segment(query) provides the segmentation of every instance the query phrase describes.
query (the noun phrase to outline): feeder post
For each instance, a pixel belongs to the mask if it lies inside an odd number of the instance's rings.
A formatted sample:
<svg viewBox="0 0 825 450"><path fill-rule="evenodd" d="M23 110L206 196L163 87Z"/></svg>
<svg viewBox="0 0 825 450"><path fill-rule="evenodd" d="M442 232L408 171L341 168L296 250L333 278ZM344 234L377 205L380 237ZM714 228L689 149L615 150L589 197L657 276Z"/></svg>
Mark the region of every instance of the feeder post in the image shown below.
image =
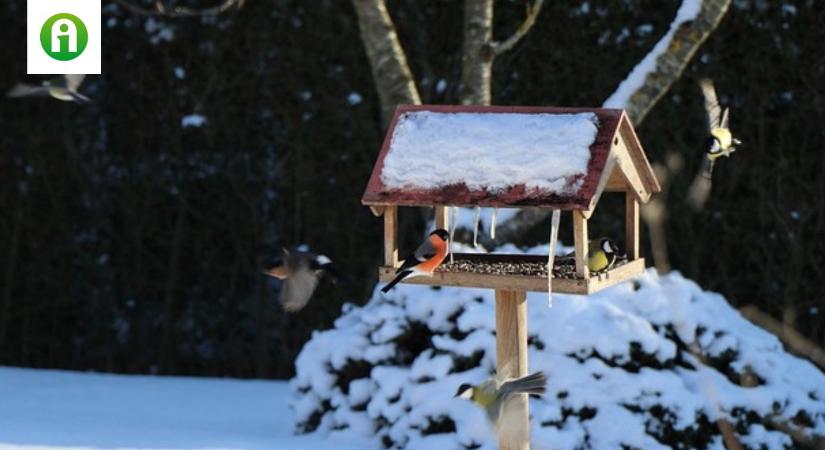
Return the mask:
<svg viewBox="0 0 825 450"><path fill-rule="evenodd" d="M383 213L384 219L384 266L396 267L398 264L398 241L397 236L398 224L397 213L398 209L396 205L390 205L385 208Z"/></svg>
<svg viewBox="0 0 825 450"><path fill-rule="evenodd" d="M575 258L576 273L579 278L589 278L588 259L588 237L587 218L578 210L572 210L574 230Z"/></svg>
<svg viewBox="0 0 825 450"><path fill-rule="evenodd" d="M511 378L521 377L528 374L527 333L527 311L526 292L522 290L509 290L497 289L495 294L496 302L496 345L497 373L498 377ZM514 416L507 419L508 426L499 430L499 450L529 450L530 446L529 404L527 394L518 394L519 398L511 400L515 404L507 411Z"/></svg>
<svg viewBox="0 0 825 450"><path fill-rule="evenodd" d="M639 239L640 215L639 202L634 194L630 191L625 191L625 198L626 233L625 242L626 252L629 261L635 260L639 258Z"/></svg>
<svg viewBox="0 0 825 450"><path fill-rule="evenodd" d="M449 230L449 206L435 206L435 227L436 229L440 228L445 230Z"/></svg>

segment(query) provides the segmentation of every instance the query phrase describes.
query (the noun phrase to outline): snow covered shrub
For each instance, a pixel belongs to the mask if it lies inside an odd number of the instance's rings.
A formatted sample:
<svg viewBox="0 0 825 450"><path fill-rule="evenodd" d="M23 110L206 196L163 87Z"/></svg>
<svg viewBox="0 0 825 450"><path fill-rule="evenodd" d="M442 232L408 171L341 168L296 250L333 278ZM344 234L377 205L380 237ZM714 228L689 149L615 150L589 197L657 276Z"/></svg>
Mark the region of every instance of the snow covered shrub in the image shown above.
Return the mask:
<svg viewBox="0 0 825 450"><path fill-rule="evenodd" d="M528 294L529 370L544 370L549 378L547 396L531 399L533 449L724 449L718 423L721 419L730 424L742 444L748 449L783 449L812 447L825 433L825 376L809 363L785 353L776 337L750 324L718 294L706 292L677 273L660 278L652 272L589 297L554 294L554 308L546 307L546 294ZM365 307L347 306L333 329L315 333L296 361L297 376L291 381L297 431L375 436L377 447L415 449L496 449L497 443L480 410L468 402L452 398L460 383L482 381L493 373L495 353L493 291L401 285L384 298L378 292Z"/></svg>

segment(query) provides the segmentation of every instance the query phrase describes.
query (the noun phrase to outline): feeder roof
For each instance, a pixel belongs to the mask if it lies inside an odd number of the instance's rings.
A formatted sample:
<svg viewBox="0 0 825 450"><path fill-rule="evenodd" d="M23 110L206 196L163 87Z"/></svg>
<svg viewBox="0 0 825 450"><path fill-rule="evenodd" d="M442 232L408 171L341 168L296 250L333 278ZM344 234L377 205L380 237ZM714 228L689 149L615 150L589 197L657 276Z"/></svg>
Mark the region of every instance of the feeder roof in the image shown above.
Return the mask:
<svg viewBox="0 0 825 450"><path fill-rule="evenodd" d="M449 205L460 206L527 207L592 210L605 187L631 191L644 203L660 188L627 115L620 109L434 105L402 105L396 110L362 200L366 206L396 205L413 206Z"/></svg>

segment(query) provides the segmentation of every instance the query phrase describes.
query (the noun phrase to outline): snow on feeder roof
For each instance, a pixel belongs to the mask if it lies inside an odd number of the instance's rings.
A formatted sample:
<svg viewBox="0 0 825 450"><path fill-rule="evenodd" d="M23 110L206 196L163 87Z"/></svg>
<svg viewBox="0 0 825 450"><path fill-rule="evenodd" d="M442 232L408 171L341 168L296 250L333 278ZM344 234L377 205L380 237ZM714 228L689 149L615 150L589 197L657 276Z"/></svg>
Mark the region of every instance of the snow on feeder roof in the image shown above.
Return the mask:
<svg viewBox="0 0 825 450"><path fill-rule="evenodd" d="M453 205L458 206L526 207L592 211L603 190L628 190L644 203L660 188L626 114L619 109L434 105L403 105L398 108L392 121L362 201L367 206L401 205L410 206Z"/></svg>

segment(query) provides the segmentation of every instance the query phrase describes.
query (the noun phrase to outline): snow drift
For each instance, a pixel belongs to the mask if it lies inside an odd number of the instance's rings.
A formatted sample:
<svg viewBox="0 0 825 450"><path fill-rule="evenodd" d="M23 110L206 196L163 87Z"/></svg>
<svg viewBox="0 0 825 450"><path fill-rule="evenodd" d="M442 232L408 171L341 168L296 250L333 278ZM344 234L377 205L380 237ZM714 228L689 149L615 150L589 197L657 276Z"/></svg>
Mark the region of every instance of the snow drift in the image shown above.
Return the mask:
<svg viewBox="0 0 825 450"><path fill-rule="evenodd" d="M777 338L746 321L718 294L707 292L677 273L660 278L651 270L635 281L624 283L588 297L556 294L553 309L547 309L543 293L528 294L529 370L544 370L549 379L547 396L531 399L533 449L654 449L675 448L724 449L717 419L729 421L742 444L751 449L805 448L791 439L817 439L825 434L825 376L811 364L786 353ZM296 430L301 433L360 434L387 448L424 449L442 448L495 449L498 445L481 412L468 402L451 398L462 382L480 382L493 372L495 352L493 291L401 285L385 298L378 294L364 307L347 306L333 329L315 333L296 361L297 376L291 381Z"/></svg>

